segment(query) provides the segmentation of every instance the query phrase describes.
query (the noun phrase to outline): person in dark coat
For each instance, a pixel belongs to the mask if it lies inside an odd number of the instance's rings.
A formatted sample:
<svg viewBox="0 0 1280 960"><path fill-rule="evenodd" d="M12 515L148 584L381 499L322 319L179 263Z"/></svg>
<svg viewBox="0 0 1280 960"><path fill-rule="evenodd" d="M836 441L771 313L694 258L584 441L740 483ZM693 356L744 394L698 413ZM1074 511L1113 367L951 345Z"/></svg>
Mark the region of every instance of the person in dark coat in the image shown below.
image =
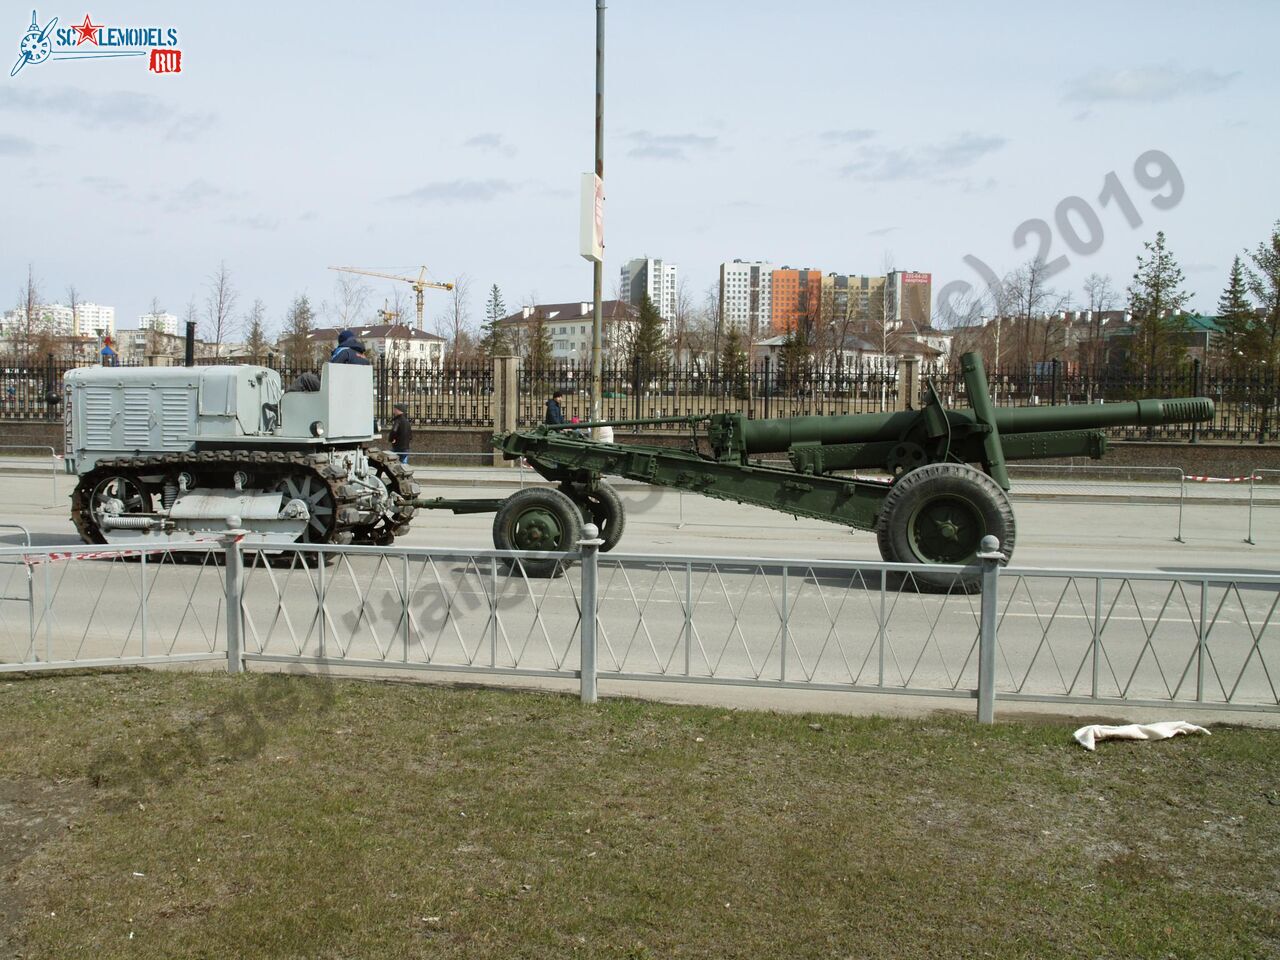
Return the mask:
<svg viewBox="0 0 1280 960"><path fill-rule="evenodd" d="M563 396L563 391L557 389L546 403L546 411L545 422L548 424L562 424L567 422L562 409L560 401Z"/></svg>
<svg viewBox="0 0 1280 960"><path fill-rule="evenodd" d="M407 464L409 451L411 446L412 432L405 408L402 404L394 404L392 408L394 414L389 433L389 440L393 452L399 455L401 463Z"/></svg>
<svg viewBox="0 0 1280 960"><path fill-rule="evenodd" d="M370 362L365 355L365 349L362 343L352 335L343 340L340 334L340 343L331 356L329 363L344 364L370 365ZM351 334L351 331L343 331L343 334Z"/></svg>

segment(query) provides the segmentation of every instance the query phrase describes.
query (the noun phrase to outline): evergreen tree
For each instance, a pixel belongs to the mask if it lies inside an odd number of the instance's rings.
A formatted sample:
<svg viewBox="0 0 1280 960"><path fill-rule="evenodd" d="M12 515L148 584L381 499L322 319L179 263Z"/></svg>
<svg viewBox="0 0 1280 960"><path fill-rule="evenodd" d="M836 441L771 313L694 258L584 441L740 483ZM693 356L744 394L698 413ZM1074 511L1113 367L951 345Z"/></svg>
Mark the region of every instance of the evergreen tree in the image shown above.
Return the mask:
<svg viewBox="0 0 1280 960"><path fill-rule="evenodd" d="M1235 256L1229 275L1228 284L1221 295L1218 305L1218 321L1221 331L1214 340L1214 351L1224 361L1238 363L1250 357L1250 342L1255 318L1252 305L1249 300L1244 267L1240 256Z"/></svg>
<svg viewBox="0 0 1280 960"><path fill-rule="evenodd" d="M1164 233L1159 231L1154 241L1143 243L1147 256L1138 255L1138 266L1128 290L1134 327L1130 348L1130 365L1136 372L1149 374L1177 366L1185 357L1187 322L1182 313L1192 296L1183 289L1184 275L1173 256L1166 248Z"/></svg>
<svg viewBox="0 0 1280 960"><path fill-rule="evenodd" d="M809 338L804 324L797 324L786 336L780 350L778 359L780 380L784 388L793 392L808 382L808 362L810 355Z"/></svg>
<svg viewBox="0 0 1280 960"><path fill-rule="evenodd" d="M1280 363L1280 221L1276 221L1269 239L1259 244L1255 251L1249 254L1255 268L1248 271L1249 290L1262 309L1262 316L1254 318L1249 344L1250 359L1267 363L1273 372Z"/></svg>
<svg viewBox="0 0 1280 960"><path fill-rule="evenodd" d="M318 344L309 336L314 328L314 312L306 294L302 294L294 299L286 316L283 333L279 342L286 364L297 369L307 369L314 366L320 353L327 345Z"/></svg>
<svg viewBox="0 0 1280 960"><path fill-rule="evenodd" d="M549 371L553 361L553 348L550 332L542 315L536 315L532 323L529 333L525 361L535 372L542 373Z"/></svg>
<svg viewBox="0 0 1280 960"><path fill-rule="evenodd" d="M746 397L747 373L747 358L743 348L742 339L737 327L731 327L722 339L720 358L720 374L723 391L741 399Z"/></svg>
<svg viewBox="0 0 1280 960"><path fill-rule="evenodd" d="M499 287L495 282L492 286L486 305L481 337L479 346L483 354L490 358L507 354L510 350L505 331L499 323L506 315L506 307Z"/></svg>
<svg viewBox="0 0 1280 960"><path fill-rule="evenodd" d="M638 361L643 370L650 371L659 367L665 358L666 344L664 321L650 298L646 295L640 304L638 321L631 344L629 363L633 365Z"/></svg>
<svg viewBox="0 0 1280 960"><path fill-rule="evenodd" d="M246 338L245 343L246 350L253 363L261 363L268 353L269 345L265 330L265 306L261 299L255 299L251 308L244 321Z"/></svg>

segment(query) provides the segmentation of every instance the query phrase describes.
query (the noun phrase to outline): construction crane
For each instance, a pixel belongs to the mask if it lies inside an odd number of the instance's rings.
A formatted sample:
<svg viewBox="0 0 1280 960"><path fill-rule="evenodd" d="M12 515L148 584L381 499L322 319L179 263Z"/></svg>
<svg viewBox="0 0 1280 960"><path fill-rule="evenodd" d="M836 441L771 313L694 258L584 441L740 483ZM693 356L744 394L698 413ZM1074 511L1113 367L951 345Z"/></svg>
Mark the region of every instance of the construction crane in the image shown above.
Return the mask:
<svg viewBox="0 0 1280 960"><path fill-rule="evenodd" d="M410 284L416 295L416 305L417 329L422 330L424 318L424 292L426 288L445 290L452 290L455 286L451 283L444 283L428 280L426 266L420 267L418 278L390 274L366 269L343 266L330 266L332 270L406 282Z"/></svg>

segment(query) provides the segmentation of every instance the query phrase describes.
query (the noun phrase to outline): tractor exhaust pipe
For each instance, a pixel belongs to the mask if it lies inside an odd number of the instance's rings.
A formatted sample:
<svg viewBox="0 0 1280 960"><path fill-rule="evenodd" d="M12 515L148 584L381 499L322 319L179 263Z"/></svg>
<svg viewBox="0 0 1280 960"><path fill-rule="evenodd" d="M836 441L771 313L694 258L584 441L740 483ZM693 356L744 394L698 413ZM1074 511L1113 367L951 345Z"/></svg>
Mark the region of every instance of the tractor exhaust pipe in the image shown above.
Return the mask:
<svg viewBox="0 0 1280 960"><path fill-rule="evenodd" d="M186 321L184 366L191 367L195 365L194 359L196 323L195 321Z"/></svg>

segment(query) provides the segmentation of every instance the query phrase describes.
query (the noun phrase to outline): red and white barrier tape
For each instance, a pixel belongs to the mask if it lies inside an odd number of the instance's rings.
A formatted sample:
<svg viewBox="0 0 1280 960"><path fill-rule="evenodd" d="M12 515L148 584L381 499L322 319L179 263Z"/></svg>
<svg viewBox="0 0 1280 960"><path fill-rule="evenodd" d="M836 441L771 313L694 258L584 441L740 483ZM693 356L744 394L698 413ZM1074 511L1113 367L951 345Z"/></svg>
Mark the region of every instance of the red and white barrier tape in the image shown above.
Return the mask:
<svg viewBox="0 0 1280 960"><path fill-rule="evenodd" d="M1250 482L1259 478L1252 475L1237 477L1220 477L1189 475L1184 475L1183 479L1186 481L1208 483L1231 483Z"/></svg>
<svg viewBox="0 0 1280 960"><path fill-rule="evenodd" d="M91 560L151 554L168 553L186 544L197 543L223 542L217 538L199 538L189 541L184 541L164 547L140 548L130 548L119 550L77 551L61 551L44 554L24 554L23 561L28 566L34 566L41 563L71 560ZM244 538L243 534L236 536L235 542L242 542Z"/></svg>

